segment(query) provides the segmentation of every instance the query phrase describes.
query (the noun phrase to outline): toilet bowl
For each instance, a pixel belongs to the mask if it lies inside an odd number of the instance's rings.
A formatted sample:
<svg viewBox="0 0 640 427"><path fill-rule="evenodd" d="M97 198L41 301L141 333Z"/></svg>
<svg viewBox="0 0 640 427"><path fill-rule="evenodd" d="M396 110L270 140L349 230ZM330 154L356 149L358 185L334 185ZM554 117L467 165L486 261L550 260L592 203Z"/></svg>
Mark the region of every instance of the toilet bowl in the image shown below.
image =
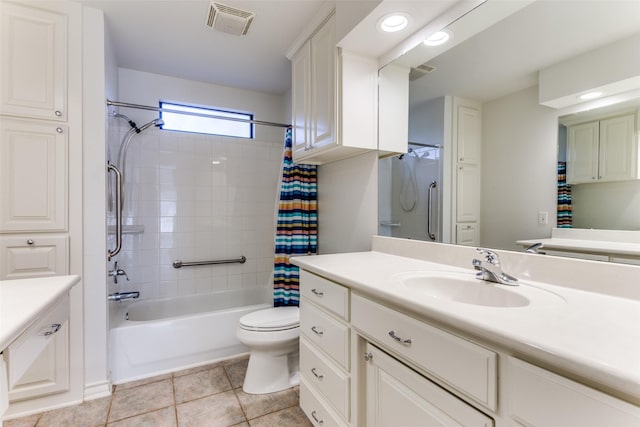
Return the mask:
<svg viewBox="0 0 640 427"><path fill-rule="evenodd" d="M257 311L244 315L239 321L236 331L237 339L251 350L243 387L243 391L249 394L262 394L275 392L295 386L299 383L299 307L276 307Z"/></svg>

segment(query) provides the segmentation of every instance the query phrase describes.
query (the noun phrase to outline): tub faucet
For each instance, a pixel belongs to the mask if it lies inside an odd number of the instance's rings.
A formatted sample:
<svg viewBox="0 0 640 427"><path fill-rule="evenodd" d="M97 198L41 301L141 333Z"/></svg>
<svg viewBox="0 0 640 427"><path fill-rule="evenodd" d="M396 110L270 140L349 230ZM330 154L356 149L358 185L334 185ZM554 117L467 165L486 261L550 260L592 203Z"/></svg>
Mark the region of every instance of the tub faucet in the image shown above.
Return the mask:
<svg viewBox="0 0 640 427"><path fill-rule="evenodd" d="M117 280L118 276L125 276L126 280L129 281L128 275L127 274L123 269L119 269L118 266L118 262L116 261L114 265L114 269L113 270L109 270L108 275L109 276L114 278L114 283L117 284L118 282Z"/></svg>
<svg viewBox="0 0 640 427"><path fill-rule="evenodd" d="M518 279L502 271L498 254L491 250L480 248L476 248L476 250L479 254L484 256L483 260L474 258L472 261L473 268L479 271L475 274L477 279L493 282L506 285L514 286L518 286Z"/></svg>
<svg viewBox="0 0 640 427"><path fill-rule="evenodd" d="M119 302L123 300L131 299L135 299L139 298L140 294L140 292L116 292L118 293L109 294L108 296L108 300L111 301L115 301Z"/></svg>

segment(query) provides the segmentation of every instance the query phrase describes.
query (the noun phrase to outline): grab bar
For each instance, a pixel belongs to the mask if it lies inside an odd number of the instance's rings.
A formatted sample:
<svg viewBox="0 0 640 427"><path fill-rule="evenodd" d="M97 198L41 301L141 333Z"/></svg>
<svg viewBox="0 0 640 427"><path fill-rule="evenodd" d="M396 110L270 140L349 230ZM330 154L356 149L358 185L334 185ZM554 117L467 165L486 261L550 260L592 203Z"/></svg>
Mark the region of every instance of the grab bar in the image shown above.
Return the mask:
<svg viewBox="0 0 640 427"><path fill-rule="evenodd" d="M121 197L122 193L122 175L119 169L113 164L109 163L107 167L107 171L115 173L116 181L116 226L115 224L116 245L115 249L111 250L108 249L108 261L112 261L110 260L121 251L122 245L122 201Z"/></svg>
<svg viewBox="0 0 640 427"><path fill-rule="evenodd" d="M221 264L238 263L243 264L247 261L245 256L240 256L242 257L236 259L220 260L206 261L188 262L184 262L181 260L177 260L172 263L173 267L177 269L184 267L193 266L213 265L217 264Z"/></svg>
<svg viewBox="0 0 640 427"><path fill-rule="evenodd" d="M437 184L435 180L430 183L428 194L427 218L427 230L429 238L434 241L436 240L436 234L431 231L432 221L432 205L433 201L432 199L433 195L433 191L437 188Z"/></svg>

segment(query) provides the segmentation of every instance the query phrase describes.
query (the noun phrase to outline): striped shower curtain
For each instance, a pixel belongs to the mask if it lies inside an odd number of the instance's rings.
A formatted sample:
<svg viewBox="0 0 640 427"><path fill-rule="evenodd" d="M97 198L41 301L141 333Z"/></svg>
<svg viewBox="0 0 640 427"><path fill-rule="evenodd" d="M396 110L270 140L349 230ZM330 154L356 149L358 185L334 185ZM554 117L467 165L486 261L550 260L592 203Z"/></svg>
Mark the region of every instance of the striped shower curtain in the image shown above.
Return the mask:
<svg viewBox="0 0 640 427"><path fill-rule="evenodd" d="M299 268L289 263L290 255L307 254L317 254L317 167L313 165L304 165L294 164L292 158L292 129L288 128L285 135L285 144L277 223L275 247L274 280L274 306L299 306Z"/></svg>
<svg viewBox="0 0 640 427"><path fill-rule="evenodd" d="M571 185L566 183L566 162L558 162L558 179L557 202L557 228L572 228L572 200Z"/></svg>

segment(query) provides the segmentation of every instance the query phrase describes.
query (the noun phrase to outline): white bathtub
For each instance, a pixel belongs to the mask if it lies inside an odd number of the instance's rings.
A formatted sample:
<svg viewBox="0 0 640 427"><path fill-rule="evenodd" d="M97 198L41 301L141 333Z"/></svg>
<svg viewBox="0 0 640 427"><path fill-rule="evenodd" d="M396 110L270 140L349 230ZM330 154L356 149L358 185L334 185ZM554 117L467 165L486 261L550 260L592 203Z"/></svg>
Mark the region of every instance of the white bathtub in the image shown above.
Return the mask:
<svg viewBox="0 0 640 427"><path fill-rule="evenodd" d="M168 299L146 300L124 303L112 314L110 336L110 365L112 382L116 384L200 365L246 353L249 350L236 339L236 328L238 321L244 314L271 306L272 290L263 288L248 288L239 290L227 291Z"/></svg>

